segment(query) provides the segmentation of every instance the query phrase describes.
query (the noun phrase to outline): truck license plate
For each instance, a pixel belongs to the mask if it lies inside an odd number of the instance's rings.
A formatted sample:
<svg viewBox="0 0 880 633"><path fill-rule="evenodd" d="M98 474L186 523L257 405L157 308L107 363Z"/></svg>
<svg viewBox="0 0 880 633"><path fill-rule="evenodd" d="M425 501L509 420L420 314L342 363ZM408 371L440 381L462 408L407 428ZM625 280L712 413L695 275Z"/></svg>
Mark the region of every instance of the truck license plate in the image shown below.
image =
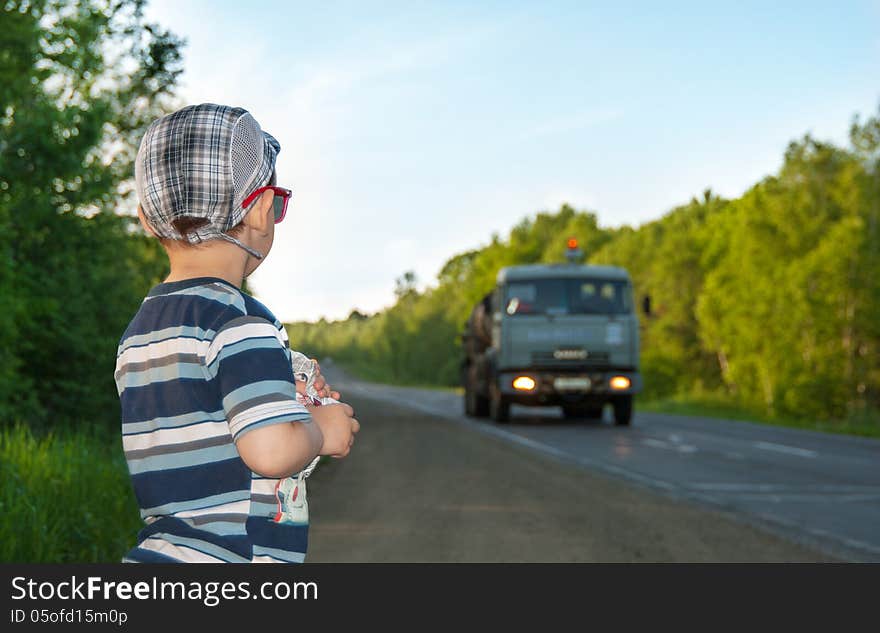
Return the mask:
<svg viewBox="0 0 880 633"><path fill-rule="evenodd" d="M590 388L591 382L589 378L585 377L559 377L554 380L554 389L561 391L571 391L586 390Z"/></svg>

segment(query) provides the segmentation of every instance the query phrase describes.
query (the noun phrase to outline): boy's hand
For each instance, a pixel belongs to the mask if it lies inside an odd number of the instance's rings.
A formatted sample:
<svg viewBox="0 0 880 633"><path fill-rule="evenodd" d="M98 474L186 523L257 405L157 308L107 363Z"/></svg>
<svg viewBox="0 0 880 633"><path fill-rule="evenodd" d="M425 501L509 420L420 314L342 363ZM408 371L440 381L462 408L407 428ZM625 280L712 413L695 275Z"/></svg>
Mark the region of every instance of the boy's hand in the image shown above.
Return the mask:
<svg viewBox="0 0 880 633"><path fill-rule="evenodd" d="M320 372L320 367L315 359L315 373L314 386L320 397L330 397L337 400L341 399L340 393L332 390L323 377ZM304 381L296 380L295 383L297 392L304 396L308 395L306 391L306 384Z"/></svg>
<svg viewBox="0 0 880 633"><path fill-rule="evenodd" d="M315 360L315 369L316 367L314 385L319 394L323 397L330 397L339 401L341 397L338 391L333 391L329 385L326 382L320 371L320 367Z"/></svg>
<svg viewBox="0 0 880 633"><path fill-rule="evenodd" d="M319 454L340 458L345 457L349 454L354 441L354 436L359 430L360 426L358 421L353 417L354 413L350 405L343 403L319 406L307 406L315 423L319 426L323 436L323 445Z"/></svg>

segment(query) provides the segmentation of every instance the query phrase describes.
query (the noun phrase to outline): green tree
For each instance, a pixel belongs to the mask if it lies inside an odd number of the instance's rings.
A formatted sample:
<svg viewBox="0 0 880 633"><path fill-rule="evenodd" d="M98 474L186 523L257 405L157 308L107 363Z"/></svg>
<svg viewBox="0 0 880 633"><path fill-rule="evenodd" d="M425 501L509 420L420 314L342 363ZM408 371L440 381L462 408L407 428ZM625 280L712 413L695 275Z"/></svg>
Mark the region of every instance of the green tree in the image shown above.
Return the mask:
<svg viewBox="0 0 880 633"><path fill-rule="evenodd" d="M118 402L112 377L116 346L124 328L148 288L162 277L167 265L155 242L143 237L133 217L115 214L130 196L129 182L138 140L146 125L173 104L173 88L181 69L180 40L166 30L143 21L143 0L36 0L5 3L0 32L0 78L4 86L0 104L0 269L2 311L0 333L3 367L0 371L0 419L37 424L116 422Z"/></svg>
<svg viewBox="0 0 880 633"><path fill-rule="evenodd" d="M709 249L721 255L707 279L698 310L702 338L708 347L718 349L726 360L725 381L732 392L744 403L773 414L844 418L867 406L866 395L870 372L861 359L866 350L877 344L876 329L869 309L876 309L870 286L879 274L869 241L870 179L856 153L807 137L789 147L780 173L761 182L732 204L732 221L725 219L726 232L715 231L715 240L725 242Z"/></svg>

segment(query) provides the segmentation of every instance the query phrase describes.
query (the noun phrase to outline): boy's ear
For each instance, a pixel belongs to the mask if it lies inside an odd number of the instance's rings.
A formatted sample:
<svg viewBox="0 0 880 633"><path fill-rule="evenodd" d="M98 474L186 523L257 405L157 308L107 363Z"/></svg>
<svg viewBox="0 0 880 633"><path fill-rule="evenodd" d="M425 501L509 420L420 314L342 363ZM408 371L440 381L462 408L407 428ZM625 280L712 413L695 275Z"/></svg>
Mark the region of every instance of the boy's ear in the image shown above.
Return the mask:
<svg viewBox="0 0 880 633"><path fill-rule="evenodd" d="M158 236L153 229L149 224L144 215L142 208L140 204L138 204L137 210L140 223L144 230L158 239Z"/></svg>
<svg viewBox="0 0 880 633"><path fill-rule="evenodd" d="M270 223L274 223L273 203L274 193L270 190L263 192L245 216L242 222L247 226L259 232L264 234L268 232Z"/></svg>

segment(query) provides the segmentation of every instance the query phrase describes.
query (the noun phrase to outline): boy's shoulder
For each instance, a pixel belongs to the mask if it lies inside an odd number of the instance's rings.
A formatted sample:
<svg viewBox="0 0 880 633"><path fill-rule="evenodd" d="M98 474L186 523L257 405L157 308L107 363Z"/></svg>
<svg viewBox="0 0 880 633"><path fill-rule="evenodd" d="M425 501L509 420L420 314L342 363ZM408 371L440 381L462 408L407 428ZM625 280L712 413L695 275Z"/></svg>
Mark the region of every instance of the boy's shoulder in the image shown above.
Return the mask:
<svg viewBox="0 0 880 633"><path fill-rule="evenodd" d="M246 293L239 291L244 300L247 315L261 317L269 321L278 328L283 328L283 326L270 309L261 302L252 296Z"/></svg>
<svg viewBox="0 0 880 633"><path fill-rule="evenodd" d="M120 352L126 342L148 336L158 331L165 331L170 329L169 333L211 340L218 331L244 317L264 319L283 332L284 327L271 311L263 303L224 280L209 278L198 278L157 284L148 293L120 339Z"/></svg>

